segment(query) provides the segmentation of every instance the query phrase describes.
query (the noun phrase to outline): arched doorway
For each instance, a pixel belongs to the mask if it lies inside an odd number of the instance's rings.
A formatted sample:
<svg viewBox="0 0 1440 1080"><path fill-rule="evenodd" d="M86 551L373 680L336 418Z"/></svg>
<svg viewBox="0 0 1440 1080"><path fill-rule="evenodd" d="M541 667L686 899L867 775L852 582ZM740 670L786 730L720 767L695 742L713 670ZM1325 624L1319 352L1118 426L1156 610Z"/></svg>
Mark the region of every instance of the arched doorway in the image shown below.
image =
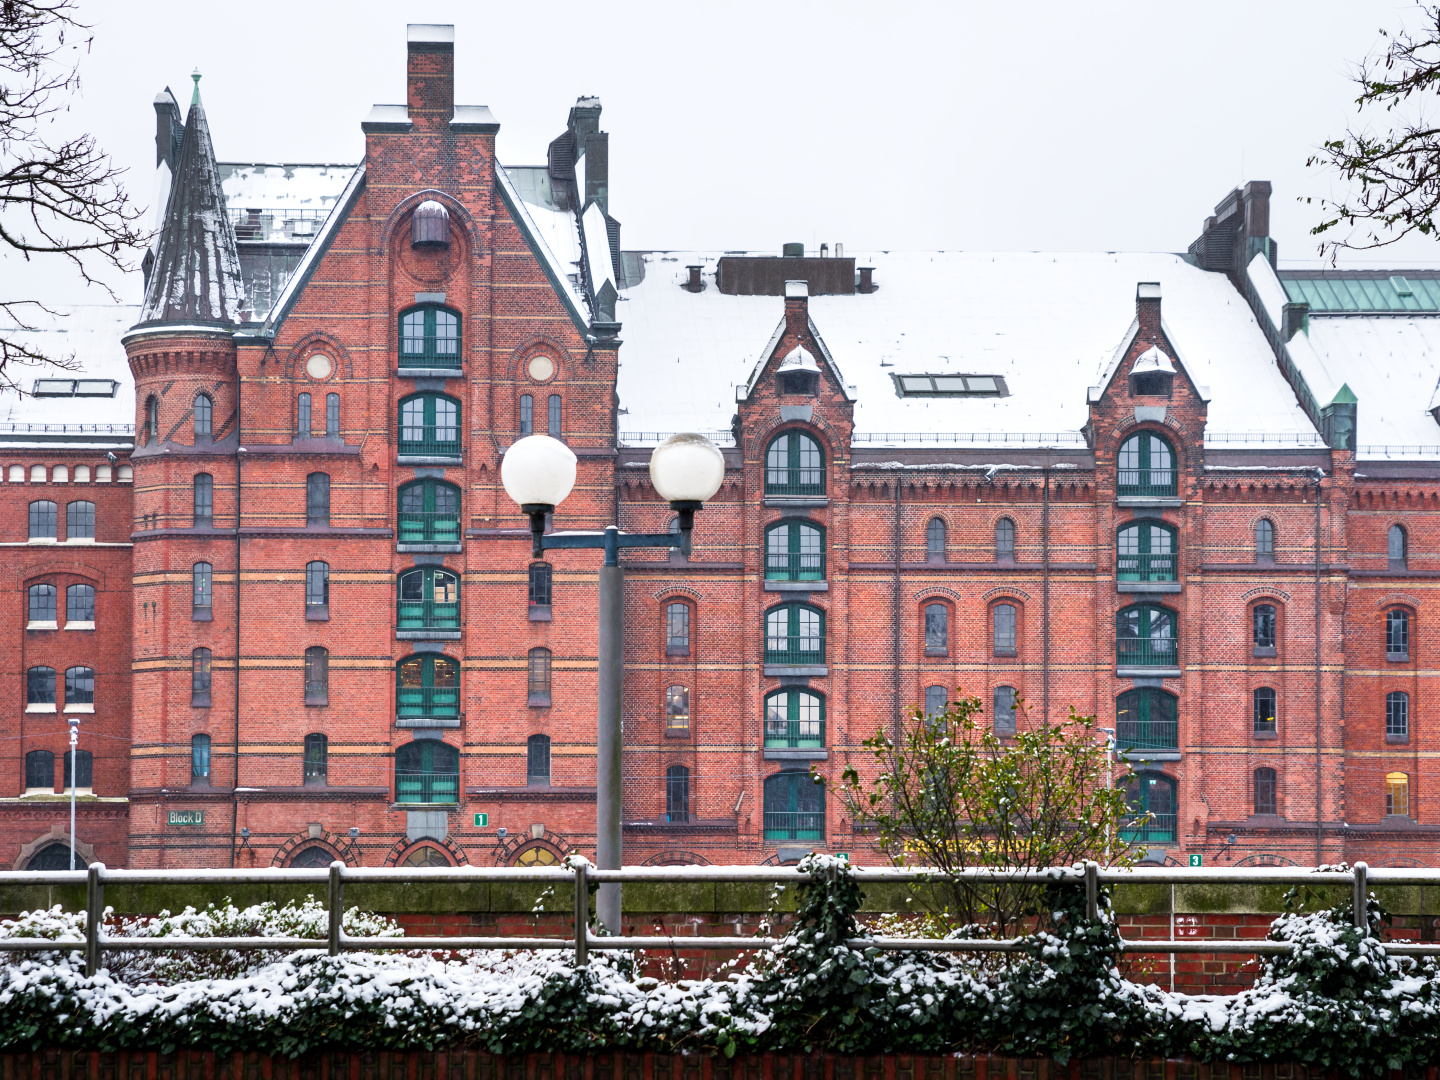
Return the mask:
<svg viewBox="0 0 1440 1080"><path fill-rule="evenodd" d="M70 849L68 843L50 843L33 854L26 865L26 870L39 871L70 870ZM77 849L75 856L75 869L87 868L87 862Z"/></svg>
<svg viewBox="0 0 1440 1080"><path fill-rule="evenodd" d="M327 849L318 845L303 848L290 862L291 868L326 868L339 857Z"/></svg>

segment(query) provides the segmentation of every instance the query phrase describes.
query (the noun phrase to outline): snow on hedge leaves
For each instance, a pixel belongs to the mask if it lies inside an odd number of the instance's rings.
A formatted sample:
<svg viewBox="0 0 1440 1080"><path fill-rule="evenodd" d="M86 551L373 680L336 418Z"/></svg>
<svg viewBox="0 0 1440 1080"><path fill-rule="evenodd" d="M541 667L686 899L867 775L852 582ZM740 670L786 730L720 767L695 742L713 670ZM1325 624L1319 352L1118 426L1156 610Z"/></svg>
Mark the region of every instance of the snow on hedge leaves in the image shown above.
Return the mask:
<svg viewBox="0 0 1440 1080"><path fill-rule="evenodd" d="M216 954L107 954L107 970L86 979L79 950L10 956L0 964L0 1047L68 1046L107 1049L201 1046L221 1052L251 1049L291 1055L329 1045L353 1048L430 1048L461 1044L508 1052L625 1047L657 1051L827 1048L839 1052L974 1050L1068 1058L1104 1054L1154 1056L1190 1053L1208 1060L1294 1060L1363 1075L1440 1059L1440 976L1432 965L1389 956L1378 940L1380 912L1372 902L1370 933L1355 930L1345 909L1277 918L1269 937L1299 944L1296 953L1266 959L1253 988L1229 997L1176 994L1123 979L1117 969L1119 933L1106 901L1097 922L1085 920L1083 889L1058 885L1050 891L1056 931L1031 937L1010 968L982 970L949 954L900 954L847 948L861 894L846 862L814 855L793 929L781 945L725 978L669 982L643 977L628 954L596 954L579 970L568 952L475 952L444 960L432 954ZM322 935L325 909L313 901L297 906L224 907L106 925L114 936ZM54 908L0 924L0 936L44 937L79 945L84 918ZM353 911L345 915L349 934L398 935L390 921Z"/></svg>

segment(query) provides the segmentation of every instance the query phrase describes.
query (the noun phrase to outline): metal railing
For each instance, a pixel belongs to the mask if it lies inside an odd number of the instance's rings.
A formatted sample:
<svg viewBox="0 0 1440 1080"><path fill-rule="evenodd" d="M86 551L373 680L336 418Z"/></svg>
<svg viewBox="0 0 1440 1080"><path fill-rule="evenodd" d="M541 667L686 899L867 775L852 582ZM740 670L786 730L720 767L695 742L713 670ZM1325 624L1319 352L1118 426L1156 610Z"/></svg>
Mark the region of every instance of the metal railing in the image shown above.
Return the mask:
<svg viewBox="0 0 1440 1080"><path fill-rule="evenodd" d="M1173 496L1177 495L1177 478L1175 469L1122 469L1117 470L1117 494L1121 496L1140 496L1144 497Z"/></svg>
<svg viewBox="0 0 1440 1080"><path fill-rule="evenodd" d="M432 600L410 601L400 599L397 603L397 628L401 630L436 629L456 630L460 628L460 606L458 602L439 602Z"/></svg>
<svg viewBox="0 0 1440 1080"><path fill-rule="evenodd" d="M1116 638L1116 650L1117 666L1125 666L1174 667L1178 665L1178 648L1177 639L1163 636L1141 637L1122 637Z"/></svg>
<svg viewBox="0 0 1440 1080"><path fill-rule="evenodd" d="M765 580L784 581L822 581L825 577L825 556L823 550L811 551L766 553Z"/></svg>
<svg viewBox="0 0 1440 1080"><path fill-rule="evenodd" d="M636 867L603 871L579 860L572 868L467 867L435 868L352 868L337 862L324 869L195 870L110 870L98 862L82 871L0 871L0 885L87 885L84 939L0 938L0 952L41 953L83 949L87 974L94 975L105 952L184 950L207 951L250 950L300 951L325 949L329 955L365 950L574 949L578 963L586 964L590 950L673 949L761 950L776 947L783 939L767 936L595 936L589 924L590 883L800 883L812 876L801 869L746 866ZM443 936L439 937L354 937L343 932L344 888L347 883L457 883L574 884L574 937ZM264 937L204 938L173 936L146 938L111 936L103 933L104 889L107 884L305 884L327 886L328 932L325 939ZM1093 862L1068 868L967 870L949 874L930 869L856 868L852 871L861 885L883 882L926 884L949 880L1004 884L1084 883L1088 918L1099 919L1099 886L1122 884L1201 885L1243 884L1349 886L1354 924L1366 933L1369 886L1440 886L1440 869L1370 868L1362 862L1349 869L1143 867L1105 870ZM1301 946L1294 942L1250 939L1120 940L1123 953L1282 954ZM858 937L846 941L847 947L894 951L1011 952L1024 948L1023 939ZM1440 943L1397 941L1384 944L1392 955L1440 956Z"/></svg>
<svg viewBox="0 0 1440 1080"><path fill-rule="evenodd" d="M816 497L825 495L824 469L818 466L792 467L766 467L765 494Z"/></svg>
<svg viewBox="0 0 1440 1080"><path fill-rule="evenodd" d="M1178 749L1178 720L1153 720L1147 721L1137 720L1135 721L1119 721L1116 726L1116 745L1122 752L1127 750Z"/></svg>
<svg viewBox="0 0 1440 1080"><path fill-rule="evenodd" d="M135 429L133 424L76 424L54 423L6 422L0 424L0 434L114 434L134 437Z"/></svg>
<svg viewBox="0 0 1440 1080"><path fill-rule="evenodd" d="M419 804L455 804L458 800L458 773L434 773L396 772L396 803Z"/></svg>
<svg viewBox="0 0 1440 1080"><path fill-rule="evenodd" d="M880 444L928 443L998 445L1057 445L1086 446L1084 434L1077 432L1035 433L998 432L947 433L915 432L889 433L873 432L852 434L851 444L875 443Z"/></svg>
<svg viewBox="0 0 1440 1080"><path fill-rule="evenodd" d="M460 336L428 335L422 339L401 337L402 345L398 357L398 367L419 367L459 369L461 365ZM417 350L413 344L420 341L420 346Z"/></svg>
<svg viewBox="0 0 1440 1080"><path fill-rule="evenodd" d="M1128 823L1122 819L1120 830L1121 837L1128 843L1166 843L1174 841L1176 833L1177 815L1173 813L1163 814L1147 812L1130 817Z"/></svg>
<svg viewBox="0 0 1440 1080"><path fill-rule="evenodd" d="M767 748L820 749L825 747L825 720L772 720L766 719L763 744Z"/></svg>
<svg viewBox="0 0 1440 1080"><path fill-rule="evenodd" d="M767 633L764 660L767 665L811 666L825 664L825 643L824 630L815 633L786 635L782 636Z"/></svg>
<svg viewBox="0 0 1440 1080"><path fill-rule="evenodd" d="M398 543L440 544L457 544L461 542L461 529L459 513L429 512L401 512L398 517Z"/></svg>
<svg viewBox="0 0 1440 1080"><path fill-rule="evenodd" d="M402 718L450 718L459 716L459 687L402 687L397 688L397 715Z"/></svg>
<svg viewBox="0 0 1440 1080"><path fill-rule="evenodd" d="M768 840L824 840L824 810L816 811L764 811L763 816L764 837Z"/></svg>
<svg viewBox="0 0 1440 1080"><path fill-rule="evenodd" d="M452 423L439 425L401 424L399 455L457 458L461 456L460 434L458 425Z"/></svg>
<svg viewBox="0 0 1440 1080"><path fill-rule="evenodd" d="M1124 582L1166 582L1175 581L1177 577L1177 555L1173 553L1118 553L1116 562L1117 580Z"/></svg>

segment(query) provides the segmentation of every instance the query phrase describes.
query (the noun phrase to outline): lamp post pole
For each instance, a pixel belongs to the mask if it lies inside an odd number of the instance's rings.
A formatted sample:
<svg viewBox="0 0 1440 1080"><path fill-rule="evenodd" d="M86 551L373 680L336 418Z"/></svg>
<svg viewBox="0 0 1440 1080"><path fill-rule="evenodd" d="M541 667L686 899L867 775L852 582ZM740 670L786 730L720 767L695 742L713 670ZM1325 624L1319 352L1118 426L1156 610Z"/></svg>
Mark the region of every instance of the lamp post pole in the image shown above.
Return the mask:
<svg viewBox="0 0 1440 1080"><path fill-rule="evenodd" d="M75 717L68 717L70 750L69 757L70 821L70 850L69 867L72 871L76 868L75 845L76 821L76 791L78 775L78 756L77 752L79 719Z"/></svg>

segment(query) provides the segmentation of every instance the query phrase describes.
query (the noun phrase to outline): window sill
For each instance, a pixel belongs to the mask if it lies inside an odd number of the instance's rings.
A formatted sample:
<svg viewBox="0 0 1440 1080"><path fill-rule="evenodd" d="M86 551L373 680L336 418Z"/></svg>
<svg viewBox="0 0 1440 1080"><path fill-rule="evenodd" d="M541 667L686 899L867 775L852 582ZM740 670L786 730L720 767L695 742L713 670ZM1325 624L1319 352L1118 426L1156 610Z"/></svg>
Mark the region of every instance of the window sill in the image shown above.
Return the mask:
<svg viewBox="0 0 1440 1080"><path fill-rule="evenodd" d="M57 712L57 706L53 703L27 703L25 710L26 713L45 713L52 714Z"/></svg>
<svg viewBox="0 0 1440 1080"><path fill-rule="evenodd" d="M463 378L463 369L456 367L437 367L397 366L396 373L397 377L416 378L427 378L431 377L446 378Z"/></svg>
<svg viewBox="0 0 1440 1080"><path fill-rule="evenodd" d="M1406 653L1387 653L1386 658L1387 662L1401 662L1408 663L1410 659L1408 652Z"/></svg>
<svg viewBox="0 0 1440 1080"><path fill-rule="evenodd" d="M794 760L822 761L828 759L828 750L822 749L765 748L763 752L763 760L789 761Z"/></svg>
<svg viewBox="0 0 1440 1080"><path fill-rule="evenodd" d="M395 726L400 729L458 729L461 725L461 719L457 717L432 718L416 717L401 717L396 719Z"/></svg>
<svg viewBox="0 0 1440 1080"><path fill-rule="evenodd" d="M540 695L529 695L527 699L527 707L546 708L550 708L552 704L551 695Z"/></svg>
<svg viewBox="0 0 1440 1080"><path fill-rule="evenodd" d="M413 455L399 454L396 459L397 464L403 466L462 466L462 458L458 455Z"/></svg>
<svg viewBox="0 0 1440 1080"><path fill-rule="evenodd" d="M1135 762L1147 762L1151 761L1172 762L1183 760L1183 753L1177 749L1168 749L1166 750L1132 750L1119 755L1123 760Z"/></svg>
<svg viewBox="0 0 1440 1080"><path fill-rule="evenodd" d="M1183 584L1178 581L1158 582L1116 581L1116 592L1126 594L1180 594L1183 590Z"/></svg>
<svg viewBox="0 0 1440 1080"><path fill-rule="evenodd" d="M948 657L948 648L937 648L927 647L924 651L925 657Z"/></svg>
<svg viewBox="0 0 1440 1080"><path fill-rule="evenodd" d="M993 656L997 658L1015 658L1018 654L1018 650L1014 649L1010 649L998 648L993 651Z"/></svg>
<svg viewBox="0 0 1440 1080"><path fill-rule="evenodd" d="M684 728L676 728L666 727L664 731L665 738L690 738L690 730L688 727Z"/></svg>
<svg viewBox="0 0 1440 1080"><path fill-rule="evenodd" d="M396 543L396 553L459 553L463 552L463 546L458 543L431 544L423 543Z"/></svg>
<svg viewBox="0 0 1440 1080"><path fill-rule="evenodd" d="M212 608L205 608L192 608L192 621L203 622L213 621Z"/></svg>
<svg viewBox="0 0 1440 1080"><path fill-rule="evenodd" d="M1184 506L1184 499L1178 495L1172 496L1158 496L1118 494L1116 500L1118 507L1170 507L1177 508Z"/></svg>
<svg viewBox="0 0 1440 1080"><path fill-rule="evenodd" d="M1253 738L1259 740L1278 740L1278 730L1256 730L1252 732Z"/></svg>
<svg viewBox="0 0 1440 1080"><path fill-rule="evenodd" d="M791 665L766 663L763 668L763 675L768 676L808 676L823 677L828 676L828 665Z"/></svg>
<svg viewBox="0 0 1440 1080"><path fill-rule="evenodd" d="M690 655L690 650L687 648L683 649L675 648L667 648L665 654L667 658L676 657L688 658Z"/></svg>
<svg viewBox="0 0 1440 1080"><path fill-rule="evenodd" d="M537 622L552 622L552 614L551 605L537 605L529 605L527 616L528 621Z"/></svg>
<svg viewBox="0 0 1440 1080"><path fill-rule="evenodd" d="M64 713L84 713L93 714L95 711L95 706L93 702L91 703L67 703L64 707Z"/></svg>
<svg viewBox="0 0 1440 1080"><path fill-rule="evenodd" d="M1122 678L1176 678L1181 677L1183 671L1177 666L1169 667L1131 666L1117 665L1116 676Z"/></svg>
<svg viewBox="0 0 1440 1080"><path fill-rule="evenodd" d="M65 630L92 631L96 628L94 621L66 621Z"/></svg>
<svg viewBox="0 0 1440 1080"><path fill-rule="evenodd" d="M829 588L827 581L794 582L766 580L763 587L763 591L768 592L827 592Z"/></svg>
<svg viewBox="0 0 1440 1080"><path fill-rule="evenodd" d="M52 537L30 537L27 542L31 545L55 545L58 541Z"/></svg>
<svg viewBox="0 0 1440 1080"><path fill-rule="evenodd" d="M821 495L811 496L801 495L765 494L763 504L767 507L821 508L828 507L829 502L828 497Z"/></svg>
<svg viewBox="0 0 1440 1080"><path fill-rule="evenodd" d="M423 629L415 629L395 630L396 640L409 641L435 640L440 641L457 641L462 639L462 632L458 630Z"/></svg>
<svg viewBox="0 0 1440 1080"><path fill-rule="evenodd" d="M328 697L324 700L307 698L303 702L304 707L329 707Z"/></svg>
<svg viewBox="0 0 1440 1080"><path fill-rule="evenodd" d="M27 631L48 630L58 630L58 621L44 621L36 620L28 622L26 626Z"/></svg>
<svg viewBox="0 0 1440 1080"><path fill-rule="evenodd" d="M63 542L73 545L93 545L97 542L94 537L72 537Z"/></svg>
<svg viewBox="0 0 1440 1080"><path fill-rule="evenodd" d="M1386 734L1386 743L1392 745L1401 745L1408 744L1410 740L1408 735L1396 735Z"/></svg>
<svg viewBox="0 0 1440 1080"><path fill-rule="evenodd" d="M211 698L207 695L205 696L192 696L191 706L195 708L209 708L211 705Z"/></svg>
<svg viewBox="0 0 1440 1080"><path fill-rule="evenodd" d="M27 787L23 793L22 798L29 797L54 796L56 794L52 785L51 787Z"/></svg>
<svg viewBox="0 0 1440 1080"><path fill-rule="evenodd" d="M328 605L306 605L305 618L308 621L329 621L330 617L328 609Z"/></svg>
<svg viewBox="0 0 1440 1080"><path fill-rule="evenodd" d="M1275 658L1278 654L1276 646L1257 646L1253 648L1252 656L1256 658Z"/></svg>
<svg viewBox="0 0 1440 1080"><path fill-rule="evenodd" d="M77 798L93 797L93 787L85 786L74 788L74 793ZM60 793L65 797L69 798L72 788L66 788Z"/></svg>

